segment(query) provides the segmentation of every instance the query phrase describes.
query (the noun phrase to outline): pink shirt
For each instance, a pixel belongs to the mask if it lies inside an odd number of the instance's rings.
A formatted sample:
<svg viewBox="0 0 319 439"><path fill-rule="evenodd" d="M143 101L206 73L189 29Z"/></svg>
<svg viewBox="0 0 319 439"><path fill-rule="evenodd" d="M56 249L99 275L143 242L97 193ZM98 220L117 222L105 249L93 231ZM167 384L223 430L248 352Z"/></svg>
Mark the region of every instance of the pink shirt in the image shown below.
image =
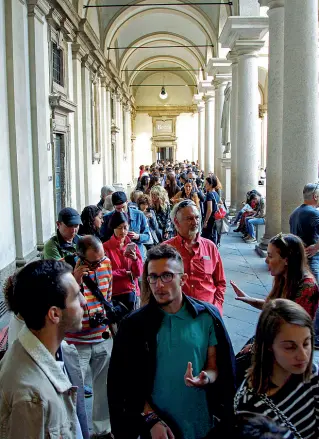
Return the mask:
<svg viewBox="0 0 319 439"><path fill-rule="evenodd" d="M165 243L173 246L181 255L183 260L185 273L189 276L183 288L183 292L187 295L203 301L211 303L217 307L222 315L222 308L224 300L224 296L226 289L226 281L222 261L217 248L213 242L198 235L196 239L196 244L192 248L192 255L185 246L185 241L179 234L177 236L165 242Z"/></svg>

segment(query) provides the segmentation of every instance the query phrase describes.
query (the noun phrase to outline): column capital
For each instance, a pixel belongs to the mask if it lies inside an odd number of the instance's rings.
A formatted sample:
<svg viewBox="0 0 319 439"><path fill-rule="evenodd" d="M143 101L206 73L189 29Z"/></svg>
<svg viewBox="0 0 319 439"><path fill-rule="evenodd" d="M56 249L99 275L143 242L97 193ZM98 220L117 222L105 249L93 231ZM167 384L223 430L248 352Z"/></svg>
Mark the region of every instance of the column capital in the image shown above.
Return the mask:
<svg viewBox="0 0 319 439"><path fill-rule="evenodd" d="M229 60L232 64L233 65L231 66L239 64L238 63L238 53L234 50L230 50L232 51L229 51L226 57L228 61Z"/></svg>
<svg viewBox="0 0 319 439"><path fill-rule="evenodd" d="M90 54L85 54L82 59L82 67L84 67L88 69L90 69L93 63L93 59Z"/></svg>
<svg viewBox="0 0 319 439"><path fill-rule="evenodd" d="M72 45L72 58L77 60L82 61L82 58L86 55L86 51L85 50L80 44L76 43L75 43L73 44Z"/></svg>
<svg viewBox="0 0 319 439"><path fill-rule="evenodd" d="M208 75L213 76L219 75L223 76L224 75L226 76L231 74L231 61L225 58L211 58L208 62L208 63L205 69L208 74Z"/></svg>
<svg viewBox="0 0 319 439"><path fill-rule="evenodd" d="M209 93L214 91L214 88L212 84L212 80L203 80L199 82L198 87L198 91L201 93L205 93L203 94Z"/></svg>
<svg viewBox="0 0 319 439"><path fill-rule="evenodd" d="M223 48L229 48L237 52L240 51L239 55L245 54L243 52L251 52L260 50L264 43L262 40L268 31L268 17L261 17L229 16L220 35L220 42Z"/></svg>
<svg viewBox="0 0 319 439"><path fill-rule="evenodd" d="M28 16L35 16L42 21L43 17L49 13L51 8L47 0L27 0Z"/></svg>
<svg viewBox="0 0 319 439"><path fill-rule="evenodd" d="M258 56L257 53L263 47L265 42L261 40L237 40L234 46L238 55L238 57L240 57L244 55L253 56Z"/></svg>
<svg viewBox="0 0 319 439"><path fill-rule="evenodd" d="M214 101L215 97L215 93L213 92L212 92L205 94L202 99L205 103L206 105L206 103Z"/></svg>
<svg viewBox="0 0 319 439"><path fill-rule="evenodd" d="M269 7L269 9L274 9L284 7L285 0L258 0L261 6Z"/></svg>

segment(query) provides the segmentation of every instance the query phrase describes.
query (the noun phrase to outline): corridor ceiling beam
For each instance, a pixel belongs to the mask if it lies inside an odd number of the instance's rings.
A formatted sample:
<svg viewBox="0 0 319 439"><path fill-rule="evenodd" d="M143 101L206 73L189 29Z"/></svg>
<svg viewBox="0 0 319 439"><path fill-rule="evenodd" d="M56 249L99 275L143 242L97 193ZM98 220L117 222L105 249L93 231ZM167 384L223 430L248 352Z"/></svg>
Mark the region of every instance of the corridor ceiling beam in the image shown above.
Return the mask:
<svg viewBox="0 0 319 439"><path fill-rule="evenodd" d="M133 84L129 86L132 87L162 87L164 86L165 88L170 87L197 87L197 85L191 84L192 85L184 84L175 84L177 85L171 84L162 84L158 85L154 84L137 84L135 85Z"/></svg>
<svg viewBox="0 0 319 439"><path fill-rule="evenodd" d="M123 69L120 71L125 72L123 71L132 72L157 72L161 73L162 72L176 72L187 71L198 72L204 70L202 69L182 69L176 68L174 69Z"/></svg>
<svg viewBox="0 0 319 439"><path fill-rule="evenodd" d="M104 8L119 7L123 8L138 7L160 6L188 6L192 5L196 6L203 5L225 5L232 6L233 2L230 1L225 3L223 2L201 2L179 3L162 3L142 4L144 5L138 4L130 4L124 5L120 4L100 5L87 5L83 6L84 9L91 8Z"/></svg>
<svg viewBox="0 0 319 439"><path fill-rule="evenodd" d="M136 49L153 49L162 48L160 49L166 48L180 48L178 49L185 48L200 48L209 47L213 47L215 46L211 44L209 45L173 45L153 46L137 46L117 47L107 47L107 50L117 50Z"/></svg>

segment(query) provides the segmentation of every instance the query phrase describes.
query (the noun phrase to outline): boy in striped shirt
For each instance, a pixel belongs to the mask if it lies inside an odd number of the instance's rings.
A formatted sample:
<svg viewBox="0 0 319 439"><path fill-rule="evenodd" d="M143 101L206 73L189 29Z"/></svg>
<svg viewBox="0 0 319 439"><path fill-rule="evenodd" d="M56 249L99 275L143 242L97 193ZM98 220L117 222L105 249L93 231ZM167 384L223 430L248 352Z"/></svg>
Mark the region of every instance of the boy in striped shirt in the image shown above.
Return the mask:
<svg viewBox="0 0 319 439"><path fill-rule="evenodd" d="M108 407L107 390L106 383L109 363L113 342L109 332L108 326L104 324L103 320L106 316L103 304L98 300L90 289L83 282L83 276L89 276L98 287L107 301L110 301L112 296L112 270L110 260L105 256L103 247L101 241L90 234L79 239L77 246L77 253L79 257L74 271L74 275L81 287L87 303L84 313L82 325L82 330L79 332L66 334L66 341L76 347L79 355L81 370L84 380L88 369L90 366L93 386L93 407L92 418L94 438L111 438L111 430ZM109 338L106 339L101 335L108 332Z"/></svg>

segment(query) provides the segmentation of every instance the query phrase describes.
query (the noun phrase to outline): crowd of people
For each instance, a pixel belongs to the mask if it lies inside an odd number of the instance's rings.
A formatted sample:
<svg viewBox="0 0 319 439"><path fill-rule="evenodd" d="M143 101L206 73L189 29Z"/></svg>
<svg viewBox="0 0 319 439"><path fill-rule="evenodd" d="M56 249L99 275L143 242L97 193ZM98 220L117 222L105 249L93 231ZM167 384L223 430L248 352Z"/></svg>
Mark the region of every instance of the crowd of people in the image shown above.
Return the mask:
<svg viewBox="0 0 319 439"><path fill-rule="evenodd" d="M137 186L128 199L125 193L108 186L102 188L98 205L85 206L81 214L69 206L58 213L56 234L44 246L43 259L28 264L8 279L5 288L6 301L12 314L9 326L9 348L0 364L0 439L35 438L87 439L91 438L140 439L217 439L223 437L238 439L319 438L319 422L318 367L313 364L313 350L317 338L312 325L319 326L317 309L319 298L318 280L319 220L319 185L307 185L304 189L305 203L291 215L291 234L280 234L270 239L266 261L274 280L272 289L265 300L249 296L231 280L236 299L261 310L256 332L236 357L222 317L226 283L222 260L218 248L220 240L215 218L225 209L221 185L216 174L205 176L195 162L171 163L167 161L141 167ZM250 242L255 238L254 222L265 218L265 201L257 191L252 191L234 220ZM85 395L93 398L91 437L84 400ZM85 388L89 371L93 389ZM240 370L239 359L245 356L245 367Z"/></svg>

